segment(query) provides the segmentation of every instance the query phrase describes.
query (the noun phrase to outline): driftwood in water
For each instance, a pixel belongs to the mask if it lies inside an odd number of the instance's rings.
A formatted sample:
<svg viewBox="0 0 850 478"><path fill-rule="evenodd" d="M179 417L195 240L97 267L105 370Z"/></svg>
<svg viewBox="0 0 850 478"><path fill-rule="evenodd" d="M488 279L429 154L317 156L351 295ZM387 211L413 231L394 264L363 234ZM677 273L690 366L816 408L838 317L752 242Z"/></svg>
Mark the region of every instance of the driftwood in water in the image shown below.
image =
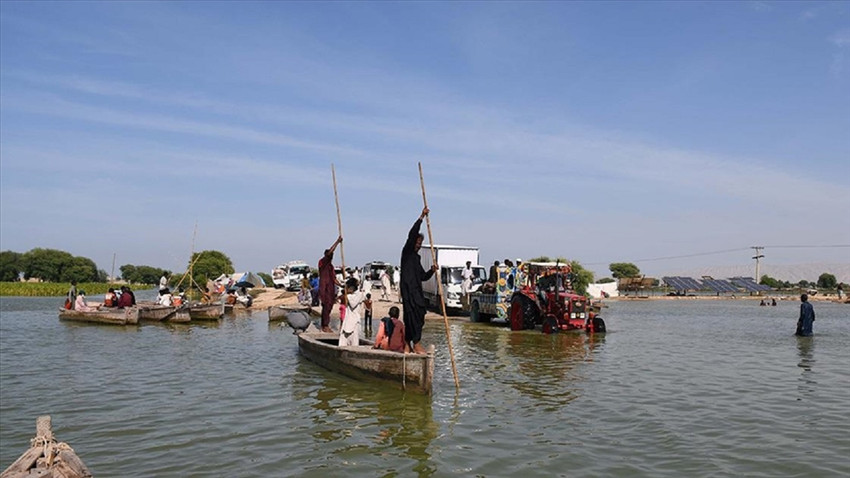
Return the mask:
<svg viewBox="0 0 850 478"><path fill-rule="evenodd" d="M53 435L50 415L37 417L36 428L36 436L32 439L30 448L1 474L0 478L89 478L93 476L70 446L63 442L57 442Z"/></svg>

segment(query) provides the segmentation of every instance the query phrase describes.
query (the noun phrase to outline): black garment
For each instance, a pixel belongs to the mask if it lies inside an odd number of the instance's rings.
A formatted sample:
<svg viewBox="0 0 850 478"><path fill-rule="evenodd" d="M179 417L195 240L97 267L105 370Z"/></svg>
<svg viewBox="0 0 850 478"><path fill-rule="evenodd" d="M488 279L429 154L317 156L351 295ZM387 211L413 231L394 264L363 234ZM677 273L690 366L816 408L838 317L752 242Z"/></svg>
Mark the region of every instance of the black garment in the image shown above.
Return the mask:
<svg viewBox="0 0 850 478"><path fill-rule="evenodd" d="M403 305L403 320L405 327L405 341L417 343L421 340L421 335L425 317L427 303L422 292L422 282L430 279L433 275L434 270L425 271L421 264L421 259L415 247L422 221L420 217L413 225L409 232L407 240L402 250L400 265L400 289Z"/></svg>

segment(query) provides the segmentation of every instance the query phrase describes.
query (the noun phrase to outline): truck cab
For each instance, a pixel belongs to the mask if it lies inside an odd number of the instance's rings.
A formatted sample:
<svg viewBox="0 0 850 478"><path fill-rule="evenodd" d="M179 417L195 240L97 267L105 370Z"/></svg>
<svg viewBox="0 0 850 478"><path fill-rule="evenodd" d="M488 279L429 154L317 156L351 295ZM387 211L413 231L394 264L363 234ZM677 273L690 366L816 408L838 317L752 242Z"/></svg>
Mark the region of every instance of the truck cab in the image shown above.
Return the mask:
<svg viewBox="0 0 850 478"><path fill-rule="evenodd" d="M275 288L283 288L291 291L300 290L301 284L301 280L305 274L308 278L311 273L311 269L308 264L299 260L285 263L276 267L272 270L272 275L273 283Z"/></svg>
<svg viewBox="0 0 850 478"><path fill-rule="evenodd" d="M389 263L381 261L373 261L364 265L362 271L363 288L366 290L370 290L372 288L381 288L382 286L380 279L381 272L392 267Z"/></svg>
<svg viewBox="0 0 850 478"><path fill-rule="evenodd" d="M462 309L462 273L467 261L471 262L473 274L470 292L477 291L484 283L486 279L486 269L478 264L479 258L479 247L468 246L434 245L433 248L437 263L441 269L430 279L422 283L423 293L430 306L436 309L440 309L440 285L445 296L444 302L446 307L452 309ZM431 269L433 262L430 244L423 244L419 252L423 269L427 270Z"/></svg>

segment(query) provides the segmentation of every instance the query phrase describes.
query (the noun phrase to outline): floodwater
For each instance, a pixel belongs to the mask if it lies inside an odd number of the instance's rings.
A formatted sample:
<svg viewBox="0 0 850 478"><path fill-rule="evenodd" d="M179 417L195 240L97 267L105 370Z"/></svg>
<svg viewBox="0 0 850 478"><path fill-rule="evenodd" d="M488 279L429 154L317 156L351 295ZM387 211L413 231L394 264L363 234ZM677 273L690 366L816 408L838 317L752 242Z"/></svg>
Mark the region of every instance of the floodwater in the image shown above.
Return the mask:
<svg viewBox="0 0 850 478"><path fill-rule="evenodd" d="M424 342L438 345L434 396L425 397L338 376L299 357L296 338L288 328L268 323L265 312L206 325L97 326L60 322L55 311L60 298L0 298L0 469L9 466L28 446L38 415L51 414L57 439L69 443L97 477L440 476L604 476L609 477L850 476L850 305L815 302L814 338L793 337L799 302L781 301L777 307L760 307L752 301L668 301L612 302L603 312L610 332L590 338L580 333L547 336L535 331L511 332L503 327L452 320L449 327L461 386L456 393L442 320L426 323Z"/></svg>

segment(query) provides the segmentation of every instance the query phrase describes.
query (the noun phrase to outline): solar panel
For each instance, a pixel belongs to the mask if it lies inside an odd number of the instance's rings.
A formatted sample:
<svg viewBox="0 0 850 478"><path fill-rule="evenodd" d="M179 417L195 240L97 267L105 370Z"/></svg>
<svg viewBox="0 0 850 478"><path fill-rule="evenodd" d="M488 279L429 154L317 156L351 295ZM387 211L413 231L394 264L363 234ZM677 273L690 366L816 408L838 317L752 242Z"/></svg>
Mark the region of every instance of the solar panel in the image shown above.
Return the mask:
<svg viewBox="0 0 850 478"><path fill-rule="evenodd" d="M745 289L750 292L768 291L773 289L768 286L756 283L754 279L750 277L734 277L729 280L733 283Z"/></svg>
<svg viewBox="0 0 850 478"><path fill-rule="evenodd" d="M714 291L719 293L726 292L738 292L738 288L728 282L724 280L713 279L705 278L703 280L703 284L710 289Z"/></svg>
<svg viewBox="0 0 850 478"><path fill-rule="evenodd" d="M670 287L678 291L697 290L701 289L702 287L700 283L693 279L688 277L668 276L661 279Z"/></svg>

